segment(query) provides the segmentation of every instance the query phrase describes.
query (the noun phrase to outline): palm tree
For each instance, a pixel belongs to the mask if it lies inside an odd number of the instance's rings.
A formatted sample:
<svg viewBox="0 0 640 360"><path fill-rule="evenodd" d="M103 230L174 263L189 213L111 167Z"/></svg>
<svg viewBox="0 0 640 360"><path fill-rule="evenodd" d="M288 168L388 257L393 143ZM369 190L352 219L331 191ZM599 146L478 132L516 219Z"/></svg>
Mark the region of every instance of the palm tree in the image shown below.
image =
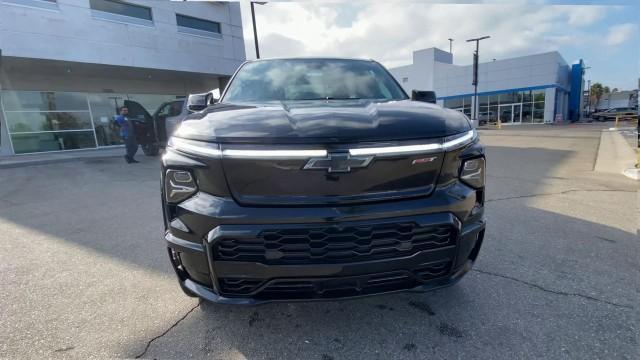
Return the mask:
<svg viewBox="0 0 640 360"><path fill-rule="evenodd" d="M591 85L590 93L591 99L591 104L593 104L593 109L597 109L598 102L599 102L605 92L605 89L608 90L608 87L603 87L602 83L595 83Z"/></svg>

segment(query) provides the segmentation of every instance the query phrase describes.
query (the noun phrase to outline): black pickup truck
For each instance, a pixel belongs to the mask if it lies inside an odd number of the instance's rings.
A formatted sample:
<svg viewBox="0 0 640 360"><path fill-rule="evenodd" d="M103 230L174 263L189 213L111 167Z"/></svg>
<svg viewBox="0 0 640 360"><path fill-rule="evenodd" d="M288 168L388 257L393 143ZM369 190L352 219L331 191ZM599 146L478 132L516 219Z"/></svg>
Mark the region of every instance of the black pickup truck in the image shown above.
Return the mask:
<svg viewBox="0 0 640 360"><path fill-rule="evenodd" d="M165 235L169 257L184 293L220 303L251 304L273 301L300 301L356 297L407 290L429 290L452 285L468 272L478 255L484 235L485 152L470 121L465 115L428 102L412 100L383 66L372 60L323 58L301 59L252 60L241 65L217 103L188 116L171 138L162 161L162 195Z"/></svg>

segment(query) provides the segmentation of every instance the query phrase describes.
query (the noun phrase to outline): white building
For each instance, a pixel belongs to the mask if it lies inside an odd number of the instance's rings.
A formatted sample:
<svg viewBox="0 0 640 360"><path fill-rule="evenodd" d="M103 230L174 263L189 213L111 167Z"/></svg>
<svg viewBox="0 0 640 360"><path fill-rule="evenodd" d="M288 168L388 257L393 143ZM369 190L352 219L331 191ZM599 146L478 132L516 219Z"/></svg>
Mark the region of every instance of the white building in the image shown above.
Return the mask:
<svg viewBox="0 0 640 360"><path fill-rule="evenodd" d="M151 113L163 102L192 93L222 87L235 70L245 59L244 44L239 4L226 2L183 2L144 0L0 0L0 154L5 155L36 152L80 149L116 145L122 141L108 122L125 99L138 101Z"/></svg>
<svg viewBox="0 0 640 360"><path fill-rule="evenodd" d="M478 118L493 121L499 119L506 124L537 123L552 122L558 119L579 119L582 87L583 62L570 67L558 52L545 53L480 63L478 73ZM422 49L414 52L412 64L389 69L408 93L412 90L432 90L436 92L438 103L446 107L456 109L471 117L474 104L473 65L461 66L453 64L453 54L436 48ZM573 107L572 99L577 99L577 107Z"/></svg>

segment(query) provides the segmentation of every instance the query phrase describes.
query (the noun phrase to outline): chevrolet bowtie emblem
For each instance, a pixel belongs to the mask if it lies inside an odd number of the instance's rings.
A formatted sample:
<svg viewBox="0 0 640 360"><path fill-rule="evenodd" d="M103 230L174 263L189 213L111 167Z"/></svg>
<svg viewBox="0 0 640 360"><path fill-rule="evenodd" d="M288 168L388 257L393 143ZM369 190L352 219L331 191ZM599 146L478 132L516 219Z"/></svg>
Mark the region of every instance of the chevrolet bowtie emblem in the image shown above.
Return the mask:
<svg viewBox="0 0 640 360"><path fill-rule="evenodd" d="M373 156L352 156L347 153L335 153L333 154L329 154L325 157L319 158L312 158L305 164L304 169L315 170L325 170L329 173L344 173L349 172L354 168L362 168L368 166L373 159Z"/></svg>

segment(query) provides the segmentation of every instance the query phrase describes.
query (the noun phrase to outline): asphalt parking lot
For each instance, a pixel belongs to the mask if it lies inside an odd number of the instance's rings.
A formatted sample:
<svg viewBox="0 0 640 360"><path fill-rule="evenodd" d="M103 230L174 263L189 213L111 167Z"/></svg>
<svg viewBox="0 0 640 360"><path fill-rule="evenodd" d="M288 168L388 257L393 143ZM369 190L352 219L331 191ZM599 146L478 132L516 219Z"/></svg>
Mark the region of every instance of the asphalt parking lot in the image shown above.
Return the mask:
<svg viewBox="0 0 640 360"><path fill-rule="evenodd" d="M170 267L162 237L158 159L140 156L141 164L128 165L120 158L87 160L0 170L0 358L111 357L250 359L414 359L576 358L638 359L640 272L638 257L638 183L619 175L593 173L602 125L515 127L481 131L482 141L488 146L487 237L474 270L456 286L424 294L406 293L335 302L269 304L257 307L235 307L201 303L182 294Z"/></svg>

